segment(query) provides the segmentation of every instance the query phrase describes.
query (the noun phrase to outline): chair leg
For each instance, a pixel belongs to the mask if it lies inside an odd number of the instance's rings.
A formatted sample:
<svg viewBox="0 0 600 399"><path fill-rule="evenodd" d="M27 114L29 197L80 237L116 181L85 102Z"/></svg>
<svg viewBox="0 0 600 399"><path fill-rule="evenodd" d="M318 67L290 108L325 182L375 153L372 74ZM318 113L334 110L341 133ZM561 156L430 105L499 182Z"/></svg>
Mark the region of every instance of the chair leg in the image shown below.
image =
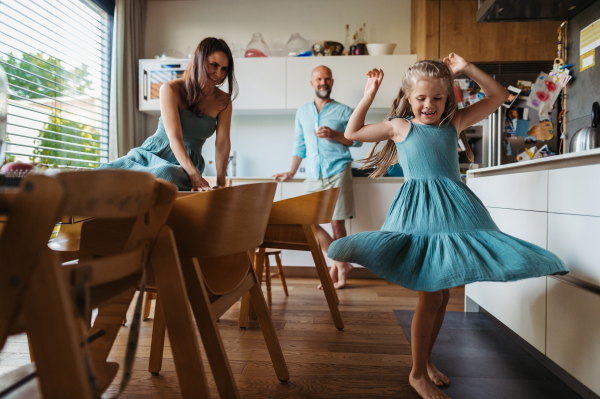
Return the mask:
<svg viewBox="0 0 600 399"><path fill-rule="evenodd" d="M266 257L265 252L265 248L259 248L254 258L254 266L256 271L257 279L260 288L262 285L262 278L264 266L264 260ZM250 306L249 317L252 321L257 319L255 311L252 303L250 300Z"/></svg>
<svg viewBox="0 0 600 399"><path fill-rule="evenodd" d="M169 332L169 338L183 398L210 398L208 386L196 335L193 317L190 308L172 230L165 226L161 231L150 259L150 266L155 276L158 292L161 294L155 312L155 327L159 317L164 320ZM160 357L162 361L162 346L164 345L164 325L153 331L152 344L154 345L154 331L162 332L160 341Z"/></svg>
<svg viewBox="0 0 600 399"><path fill-rule="evenodd" d="M68 289L64 286L63 277L59 272L60 266L48 248L40 256L40 260L30 279L28 290L24 292L22 309L24 314L23 323L31 346L36 356L36 368L42 394L44 398L84 398L92 399L92 392L85 369L84 361L80 347L75 326L72 303L67 293Z"/></svg>
<svg viewBox="0 0 600 399"><path fill-rule="evenodd" d="M288 290L285 278L281 260L280 256L277 254L275 254L275 258L277 266L278 274L282 284L285 295L285 296L289 296Z"/></svg>
<svg viewBox="0 0 600 399"><path fill-rule="evenodd" d="M267 302L270 307L272 304L271 280L271 276L269 256L267 256L269 255L265 256L265 279L267 291Z"/></svg>
<svg viewBox="0 0 600 399"><path fill-rule="evenodd" d="M142 320L144 320L144 321L148 319L150 315L151 309L152 300L157 298L156 297L156 293L148 292L145 293L144 304Z"/></svg>
<svg viewBox="0 0 600 399"><path fill-rule="evenodd" d="M257 282L249 291L255 308L260 326L273 364L277 377L280 381L285 382L289 380L289 374L285 360L270 316L268 310L262 291L255 273L254 276Z"/></svg>
<svg viewBox="0 0 600 399"><path fill-rule="evenodd" d="M162 307L162 295L157 295L152 333L150 354L148 371L154 375L158 375L162 367L162 364L164 349L166 334L166 324L164 319L164 315Z"/></svg>
<svg viewBox="0 0 600 399"><path fill-rule="evenodd" d="M210 303L200 268L196 259L182 259L181 263L190 302L211 368L219 394L221 398L239 398L240 396L224 347L219 330L211 311L210 307Z"/></svg>
<svg viewBox="0 0 600 399"><path fill-rule="evenodd" d="M247 291L242 297L242 301L241 301L239 318L238 323L238 327L241 328L246 328L247 326L249 316L250 308L252 307L250 297L250 295Z"/></svg>
<svg viewBox="0 0 600 399"><path fill-rule="evenodd" d="M330 277L314 226L315 225L303 225L304 232L310 248L323 289L335 325L338 330L342 330L344 326L336 301L335 290L332 285Z"/></svg>
<svg viewBox="0 0 600 399"><path fill-rule="evenodd" d="M29 337L30 336L27 336L28 344L29 353L30 361L31 363L35 362L35 360L32 347L31 340Z"/></svg>

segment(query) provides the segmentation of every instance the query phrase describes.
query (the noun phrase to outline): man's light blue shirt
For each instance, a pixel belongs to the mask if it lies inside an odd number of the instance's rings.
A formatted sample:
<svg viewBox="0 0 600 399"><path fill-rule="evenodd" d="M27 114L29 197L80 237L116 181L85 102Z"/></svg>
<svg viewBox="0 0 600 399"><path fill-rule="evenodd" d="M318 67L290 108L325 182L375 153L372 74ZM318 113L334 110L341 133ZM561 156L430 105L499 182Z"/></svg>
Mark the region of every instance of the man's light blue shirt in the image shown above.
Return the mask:
<svg viewBox="0 0 600 399"><path fill-rule="evenodd" d="M324 106L319 114L313 101L303 105L297 109L295 124L295 142L293 155L302 158L306 158L305 168L307 177L317 179L327 178L343 171L347 164L353 161L350 152L349 147L333 139L319 138L315 133L315 126L321 127L325 126L339 132L344 132L352 112L352 108L333 100ZM361 146L363 142L353 142L353 147Z"/></svg>

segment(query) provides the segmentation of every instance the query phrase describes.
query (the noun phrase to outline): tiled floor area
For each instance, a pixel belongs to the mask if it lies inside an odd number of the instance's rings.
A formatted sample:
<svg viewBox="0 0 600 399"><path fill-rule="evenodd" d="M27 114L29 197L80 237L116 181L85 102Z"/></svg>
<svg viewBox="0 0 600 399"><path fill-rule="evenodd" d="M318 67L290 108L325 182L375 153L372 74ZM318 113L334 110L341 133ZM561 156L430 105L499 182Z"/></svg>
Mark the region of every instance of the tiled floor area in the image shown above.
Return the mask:
<svg viewBox="0 0 600 399"><path fill-rule="evenodd" d="M432 354L434 362L451 380L451 385L442 390L454 399L505 399L509 398L538 399L574 399L580 397L533 357L517 344L482 313L447 312L445 320ZM414 311L402 310L395 310L395 314L409 342Z"/></svg>

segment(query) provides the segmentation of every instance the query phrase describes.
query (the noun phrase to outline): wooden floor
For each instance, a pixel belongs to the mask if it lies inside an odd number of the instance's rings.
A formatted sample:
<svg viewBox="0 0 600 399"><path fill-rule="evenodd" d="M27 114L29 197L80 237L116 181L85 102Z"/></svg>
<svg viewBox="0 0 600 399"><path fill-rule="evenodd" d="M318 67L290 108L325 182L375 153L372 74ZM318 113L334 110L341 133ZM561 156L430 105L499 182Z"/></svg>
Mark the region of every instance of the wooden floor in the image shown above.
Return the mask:
<svg viewBox="0 0 600 399"><path fill-rule="evenodd" d="M273 303L271 313L287 363L291 377L287 384L282 384L276 379L262 335L257 322L251 322L246 330L237 328L238 303L220 319L220 329L241 396L247 398L418 398L407 383L411 364L410 346L393 313L394 309L415 309L417 304L416 293L382 280L350 280L349 288L338 291L341 312L345 325L344 331L339 331L334 327L322 292L316 289L317 279L287 278L290 297L285 297L278 280L273 280ZM169 343L165 349L163 368L159 376L153 376L147 371L152 323L152 319L143 322L132 381L121 398L176 398L180 395ZM11 370L29 361L26 336L11 336L0 356L0 374ZM124 326L108 360L122 362L129 327ZM464 288L452 289L449 310L462 312L464 305ZM106 394L116 393L121 376L121 372ZM211 375L208 370L212 397L219 398ZM210 369L205 360L206 370Z"/></svg>

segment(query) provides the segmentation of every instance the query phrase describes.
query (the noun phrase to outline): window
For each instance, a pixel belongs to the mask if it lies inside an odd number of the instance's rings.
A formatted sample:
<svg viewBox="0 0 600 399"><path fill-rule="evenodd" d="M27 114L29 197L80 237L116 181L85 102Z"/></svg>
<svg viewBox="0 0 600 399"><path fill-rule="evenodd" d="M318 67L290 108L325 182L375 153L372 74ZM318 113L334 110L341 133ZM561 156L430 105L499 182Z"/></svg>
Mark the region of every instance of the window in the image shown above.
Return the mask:
<svg viewBox="0 0 600 399"><path fill-rule="evenodd" d="M108 160L109 93L110 81L112 17L90 0L1 0L0 5L0 64L7 74L9 89L6 162L17 160L46 164L84 168L93 168Z"/></svg>

